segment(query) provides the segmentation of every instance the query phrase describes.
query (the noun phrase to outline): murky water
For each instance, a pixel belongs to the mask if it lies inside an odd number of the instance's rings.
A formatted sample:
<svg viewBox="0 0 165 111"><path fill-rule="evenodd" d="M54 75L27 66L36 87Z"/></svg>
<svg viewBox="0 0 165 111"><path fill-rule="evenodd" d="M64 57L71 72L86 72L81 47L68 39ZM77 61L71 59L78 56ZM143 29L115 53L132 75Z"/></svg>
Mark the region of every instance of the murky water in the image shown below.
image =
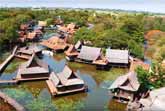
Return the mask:
<svg viewBox="0 0 165 111"><path fill-rule="evenodd" d="M47 62L52 70L55 72L59 72L64 68L65 64L68 64L70 68L74 71L79 74L79 75L85 82L88 86L89 89L87 93L81 93L64 96L56 97L52 97L49 92L47 85L45 81L38 81L24 82L16 86L5 86L1 87L1 90L5 92L16 99L16 100L30 110L33 110L34 106L32 105L48 104L48 107L53 110L57 109L63 111L67 109L74 110L79 109L88 110L86 111L93 110L99 111L102 110L111 109L115 109L112 101L111 103L112 98L109 93L107 89L115 78L122 74L123 74L128 70L126 69L114 68L109 71L102 71L96 70L95 66L90 65L71 62L67 62L64 58L64 54L57 54L53 57L43 56L43 61ZM23 62L20 60L14 60L10 63L13 64L19 64ZM9 65L6 70L10 69ZM13 67L13 72L15 69L15 67ZM46 100L48 101L42 101L44 100L42 99ZM2 74L5 75L9 75L7 74Z"/></svg>

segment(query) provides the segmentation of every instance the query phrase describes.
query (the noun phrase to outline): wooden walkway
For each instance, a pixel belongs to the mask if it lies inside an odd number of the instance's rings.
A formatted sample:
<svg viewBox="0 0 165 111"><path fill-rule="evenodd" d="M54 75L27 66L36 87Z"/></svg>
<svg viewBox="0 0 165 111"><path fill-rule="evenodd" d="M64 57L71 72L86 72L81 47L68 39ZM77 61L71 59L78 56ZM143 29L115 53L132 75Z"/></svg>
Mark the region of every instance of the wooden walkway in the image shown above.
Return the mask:
<svg viewBox="0 0 165 111"><path fill-rule="evenodd" d="M11 60L14 58L16 50L17 50L17 46L16 46L13 51L11 55L0 65L0 72L2 72Z"/></svg>
<svg viewBox="0 0 165 111"><path fill-rule="evenodd" d="M6 102L12 106L12 107L16 109L16 111L25 111L25 108L21 105L14 99L10 97L2 92L0 92L0 98L1 98Z"/></svg>
<svg viewBox="0 0 165 111"><path fill-rule="evenodd" d="M16 80L0 80L0 84L15 84L19 82Z"/></svg>

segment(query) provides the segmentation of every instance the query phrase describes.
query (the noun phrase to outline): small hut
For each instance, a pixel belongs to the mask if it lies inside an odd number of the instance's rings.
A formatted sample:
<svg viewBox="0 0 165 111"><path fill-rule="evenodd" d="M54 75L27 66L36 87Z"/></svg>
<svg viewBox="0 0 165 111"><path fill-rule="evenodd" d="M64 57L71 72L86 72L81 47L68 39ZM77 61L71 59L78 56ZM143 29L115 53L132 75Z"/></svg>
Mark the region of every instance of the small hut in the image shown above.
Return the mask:
<svg viewBox="0 0 165 111"><path fill-rule="evenodd" d="M137 74L133 72L130 72L125 75L123 75L117 78L112 84L109 88L112 92L115 98L120 99L118 100L123 100L127 101L129 100L133 100L135 94L138 90L140 85L138 81Z"/></svg>
<svg viewBox="0 0 165 111"><path fill-rule="evenodd" d="M109 49L106 49L106 57L110 65L113 66L127 67L129 63L129 54L128 50L123 50L111 49L107 48Z"/></svg>
<svg viewBox="0 0 165 111"><path fill-rule="evenodd" d="M19 66L17 74L17 78L15 79L22 80L29 80L44 79L48 79L49 75L49 66L41 60L36 57L34 52L32 56L27 62L26 62L22 64Z"/></svg>
<svg viewBox="0 0 165 111"><path fill-rule="evenodd" d="M62 72L55 74L53 71L51 74L49 78L50 79L46 81L49 88L53 96L54 95L60 95L65 94L78 92L83 91L87 88L86 87L84 81L79 77L67 66L65 66Z"/></svg>
<svg viewBox="0 0 165 111"><path fill-rule="evenodd" d="M68 49L68 44L62 39L58 37L54 36L52 37L47 40L43 40L40 44L46 47L55 51L64 51L67 47Z"/></svg>
<svg viewBox="0 0 165 111"><path fill-rule="evenodd" d="M34 52L37 56L40 56L42 53L42 48L35 45L30 45L32 46L26 46L18 49L15 55L17 57L23 59L30 59L30 58Z"/></svg>

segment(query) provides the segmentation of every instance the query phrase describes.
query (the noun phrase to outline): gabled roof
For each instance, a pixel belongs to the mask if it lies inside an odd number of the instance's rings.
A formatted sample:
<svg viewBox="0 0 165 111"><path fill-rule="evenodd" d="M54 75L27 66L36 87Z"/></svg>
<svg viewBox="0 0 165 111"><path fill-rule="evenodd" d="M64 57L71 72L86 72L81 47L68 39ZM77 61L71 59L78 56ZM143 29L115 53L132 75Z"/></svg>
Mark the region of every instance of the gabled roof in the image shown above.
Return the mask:
<svg viewBox="0 0 165 111"><path fill-rule="evenodd" d="M67 86L76 85L80 84L84 84L84 81L77 76L68 66L65 66L62 72L56 74L54 73L51 74L50 79L50 81L51 79L53 83L54 81L54 85L57 86L60 84L60 85Z"/></svg>
<svg viewBox="0 0 165 111"><path fill-rule="evenodd" d="M20 74L38 74L45 73L49 73L49 69L48 65L36 57L35 58L35 53L33 53L32 57L26 62L20 65L18 72Z"/></svg>
<svg viewBox="0 0 165 111"><path fill-rule="evenodd" d="M111 63L123 63L128 64L129 53L128 50L123 50L109 49L110 48L106 49L106 56L107 60Z"/></svg>
<svg viewBox="0 0 165 111"><path fill-rule="evenodd" d="M114 89L118 88L129 91L137 91L140 85L138 81L137 74L133 72L130 72L125 75L118 77L109 88L110 89Z"/></svg>
<svg viewBox="0 0 165 111"><path fill-rule="evenodd" d="M69 79L71 76L73 71L66 65L65 66L62 72L61 72L57 74L61 79L61 77L64 78Z"/></svg>
<svg viewBox="0 0 165 111"><path fill-rule="evenodd" d="M78 56L79 59L90 60L88 61L93 61L97 59L98 59L98 58L101 54L101 48L92 47L86 46L82 46L80 53Z"/></svg>
<svg viewBox="0 0 165 111"><path fill-rule="evenodd" d="M16 51L20 53L28 54L32 55L33 53L37 53L42 51L42 48L41 48L36 45L32 45L30 46L26 46L18 49L20 50Z"/></svg>

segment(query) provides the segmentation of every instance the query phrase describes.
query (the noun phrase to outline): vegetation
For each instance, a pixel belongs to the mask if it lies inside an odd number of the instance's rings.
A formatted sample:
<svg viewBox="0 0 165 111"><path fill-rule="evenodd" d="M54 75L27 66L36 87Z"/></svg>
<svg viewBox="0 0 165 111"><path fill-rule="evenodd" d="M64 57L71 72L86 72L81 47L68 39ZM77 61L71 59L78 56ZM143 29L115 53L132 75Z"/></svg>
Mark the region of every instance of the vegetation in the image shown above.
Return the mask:
<svg viewBox="0 0 165 111"><path fill-rule="evenodd" d="M17 31L21 23L25 23L29 21L30 20L46 20L48 23L48 25L53 24L54 20L55 19L59 16L63 19L66 24L71 22L75 22L78 26L83 26L83 27L79 29L76 33L74 37L74 41L81 40L90 40L95 46L105 48L109 47L113 48L124 49L129 49L132 55L136 56L137 57L142 58L144 57L143 48L144 37L143 36L146 31L153 29L157 29L164 30L165 23L163 18L159 17L152 17L148 14L144 13L139 14L128 14L114 15L110 13L100 13L93 11L81 10L62 10L58 9L52 10L41 10L19 9L0 9L0 25L1 23L0 32L0 45L1 51L5 47L9 47L9 46L5 44L10 44L14 42L18 37ZM88 23L95 25L92 29L88 29L87 26Z"/></svg>
<svg viewBox="0 0 165 111"><path fill-rule="evenodd" d="M165 75L164 71L165 71L159 64L153 64L151 70L153 70L149 72L145 70L141 67L138 67L136 70L136 71L138 75L138 79L142 87L142 89L147 89L152 87L157 88L164 87L165 85L165 80L164 75Z"/></svg>

